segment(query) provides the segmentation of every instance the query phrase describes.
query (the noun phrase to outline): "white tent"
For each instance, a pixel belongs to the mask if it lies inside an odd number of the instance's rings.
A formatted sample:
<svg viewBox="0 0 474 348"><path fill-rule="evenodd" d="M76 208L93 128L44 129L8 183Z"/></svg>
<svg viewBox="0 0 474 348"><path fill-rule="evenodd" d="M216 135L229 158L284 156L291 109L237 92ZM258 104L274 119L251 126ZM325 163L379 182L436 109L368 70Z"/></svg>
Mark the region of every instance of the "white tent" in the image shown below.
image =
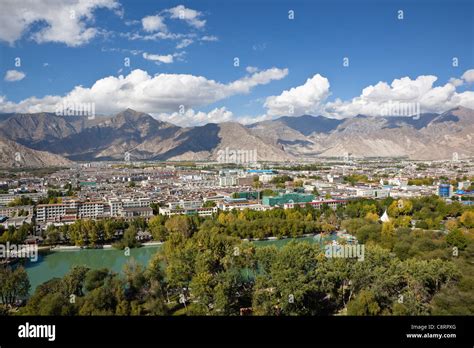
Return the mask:
<svg viewBox="0 0 474 348"><path fill-rule="evenodd" d="M389 222L390 220L389 216L388 215L386 209L384 213L380 218L380 220L383 222Z"/></svg>

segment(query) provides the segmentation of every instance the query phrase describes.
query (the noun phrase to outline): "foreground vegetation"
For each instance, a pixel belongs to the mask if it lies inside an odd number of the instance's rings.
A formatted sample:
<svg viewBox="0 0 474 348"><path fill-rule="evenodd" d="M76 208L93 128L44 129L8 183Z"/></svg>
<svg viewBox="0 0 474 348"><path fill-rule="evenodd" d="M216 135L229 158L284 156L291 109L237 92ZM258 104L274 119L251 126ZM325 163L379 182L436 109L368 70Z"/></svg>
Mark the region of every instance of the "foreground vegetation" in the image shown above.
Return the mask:
<svg viewBox="0 0 474 348"><path fill-rule="evenodd" d="M0 295L5 313L25 315L322 315L454 315L474 315L474 210L458 203L447 204L436 196L406 200L357 201L335 211L328 209L316 210L310 207L287 210L221 212L212 218L202 219L195 216L155 217L148 222L138 221L118 226L126 232L118 241L123 248L136 241L133 234L139 229L149 230L155 239L164 241L163 246L145 268L130 259L121 275L106 269L92 270L78 265L62 278L55 278L39 286L19 311L9 310L17 299L24 297L29 285L26 274L20 266L15 271L4 269L0 275ZM344 229L365 245L364 261L346 258L328 258L319 244L293 241L280 248L273 246L259 247L241 238L259 238L271 236L298 236L308 233L328 233L337 229ZM92 222L84 221L70 226L67 231L59 231L75 242L80 241L87 245L113 239L117 226L109 226L107 222ZM390 222L381 223L379 217L386 208L390 217ZM96 227L97 238L91 238L91 225Z"/></svg>

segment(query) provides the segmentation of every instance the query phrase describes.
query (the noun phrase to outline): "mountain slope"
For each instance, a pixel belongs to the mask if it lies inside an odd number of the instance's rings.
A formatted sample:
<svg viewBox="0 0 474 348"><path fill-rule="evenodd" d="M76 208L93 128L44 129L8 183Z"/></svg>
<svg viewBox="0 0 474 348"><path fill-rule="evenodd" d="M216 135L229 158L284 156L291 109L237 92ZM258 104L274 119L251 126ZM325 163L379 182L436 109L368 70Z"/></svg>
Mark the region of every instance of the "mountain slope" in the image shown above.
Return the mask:
<svg viewBox="0 0 474 348"><path fill-rule="evenodd" d="M460 158L474 156L474 110L458 107L441 114L423 114L418 117L373 117L362 115L347 119L339 120L318 116L283 117L246 126L233 122L184 128L158 120L147 114L129 109L109 117L97 117L93 121L83 117L62 117L46 113L0 115L0 135L32 149L51 152L75 160L123 160L127 155L132 160L215 160L220 150L256 150L258 161L284 161L322 156L337 157L349 154L358 157L393 157L404 156L414 159L449 159L456 152Z"/></svg>
<svg viewBox="0 0 474 348"><path fill-rule="evenodd" d="M22 145L8 139L0 138L0 167L5 168L9 168L26 167L30 168L37 167L66 166L71 165L72 162L61 156L42 151L38 151L30 149Z"/></svg>

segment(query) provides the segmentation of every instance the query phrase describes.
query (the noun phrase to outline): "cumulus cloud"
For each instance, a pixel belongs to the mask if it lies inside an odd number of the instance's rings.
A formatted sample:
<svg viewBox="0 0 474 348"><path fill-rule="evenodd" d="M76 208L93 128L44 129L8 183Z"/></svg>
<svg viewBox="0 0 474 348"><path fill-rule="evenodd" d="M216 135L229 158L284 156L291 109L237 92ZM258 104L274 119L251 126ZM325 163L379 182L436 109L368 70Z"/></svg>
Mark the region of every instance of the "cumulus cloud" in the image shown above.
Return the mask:
<svg viewBox="0 0 474 348"><path fill-rule="evenodd" d="M464 84L464 80L462 79L454 78L450 78L449 80L449 84L450 83L456 87L458 87Z"/></svg>
<svg viewBox="0 0 474 348"><path fill-rule="evenodd" d="M170 14L170 18L183 20L190 25L194 27L199 29L204 27L207 20L201 19L202 13L198 11L191 9L187 8L183 5L179 5L175 7L169 9L166 11Z"/></svg>
<svg viewBox="0 0 474 348"><path fill-rule="evenodd" d="M259 69L256 67L251 66L247 66L246 69L247 72L250 73L254 73L258 71Z"/></svg>
<svg viewBox="0 0 474 348"><path fill-rule="evenodd" d="M469 83L473 83L474 81L474 69L469 69L471 70L468 70L463 74L461 78L466 82Z"/></svg>
<svg viewBox="0 0 474 348"><path fill-rule="evenodd" d="M470 108L474 108L474 92L468 91L460 93L456 91L457 82L451 81L441 86L433 86L438 78L432 75L422 75L414 79L407 77L393 80L391 84L384 82L379 82L375 85L371 85L363 89L361 95L345 102L337 98L334 102L327 103L325 107L325 113L330 116L341 118L346 117L350 117L359 114L374 116L383 116L388 103L404 103L419 104L421 113L428 112L443 112L451 108L458 106L462 106ZM467 74L467 80L471 76Z"/></svg>
<svg viewBox="0 0 474 348"><path fill-rule="evenodd" d="M121 5L115 0L99 0L95 1L83 0L71 0L67 1L59 0L32 0L20 2L16 0L4 0L2 3L2 11L0 11L0 40L7 42L12 45L33 27L35 31L31 33L31 38L38 43L53 42L63 43L69 46L79 46L88 42L99 34L101 30L90 25L94 19L94 10L101 8L105 8L114 11L116 14L121 15ZM36 27L32 24L41 24Z"/></svg>
<svg viewBox="0 0 474 348"><path fill-rule="evenodd" d="M10 82L19 81L23 79L26 75L26 74L20 71L14 70L8 70L5 75L4 80Z"/></svg>
<svg viewBox="0 0 474 348"><path fill-rule="evenodd" d="M141 19L143 29L148 32L157 32L155 31L165 32L167 31L167 27L165 23L164 22L164 18L159 15L156 15L152 16L147 16Z"/></svg>
<svg viewBox="0 0 474 348"><path fill-rule="evenodd" d="M151 54L144 52L143 54L143 58L149 60L166 64L173 63L174 60L173 55L169 54L167 55L163 55Z"/></svg>
<svg viewBox="0 0 474 348"><path fill-rule="evenodd" d="M256 86L267 84L273 80L280 80L288 74L288 69L271 68L226 84L200 76L185 74L159 74L152 76L140 69L133 70L128 76L108 76L97 81L90 87L77 86L65 96L46 96L42 98L30 97L18 103L10 102L4 98L0 104L0 112L32 112L49 111L54 112L58 103L95 103L97 113L109 114L120 111L129 107L153 114L179 112L181 104L187 109L205 106L234 95L247 93Z"/></svg>
<svg viewBox="0 0 474 348"><path fill-rule="evenodd" d="M203 12L188 8L182 5L178 5L178 6L160 11L158 14L146 16L141 20L143 32L138 31L132 32L120 33L119 35L130 40L141 40L154 41L167 39L168 40L180 40L176 47L177 49L181 49L187 47L195 41L216 41L219 39L215 36L210 36L206 35L199 38L195 32L183 33L173 33L169 31L166 22L170 20L181 20L185 22L194 29L204 29L207 20L201 18L203 17Z"/></svg>
<svg viewBox="0 0 474 348"><path fill-rule="evenodd" d="M463 75L459 78L451 78L449 79L449 83L450 83L456 87L458 87L464 85L465 83L469 84L474 82L474 69L470 69L470 70L465 71Z"/></svg>
<svg viewBox="0 0 474 348"><path fill-rule="evenodd" d="M329 90L330 85L328 79L318 74L317 74L307 80L303 85L286 90L277 96L271 96L266 99L264 105L267 109L268 115L273 116L293 115L314 114L320 112L323 103L330 93Z"/></svg>
<svg viewBox="0 0 474 348"><path fill-rule="evenodd" d="M223 107L219 108L216 108L211 111L207 113L201 111L197 112L192 109L184 110L184 112L162 113L157 115L158 119L165 121L181 126L188 127L186 126L204 125L210 123L218 123L232 121L234 116L232 112Z"/></svg>

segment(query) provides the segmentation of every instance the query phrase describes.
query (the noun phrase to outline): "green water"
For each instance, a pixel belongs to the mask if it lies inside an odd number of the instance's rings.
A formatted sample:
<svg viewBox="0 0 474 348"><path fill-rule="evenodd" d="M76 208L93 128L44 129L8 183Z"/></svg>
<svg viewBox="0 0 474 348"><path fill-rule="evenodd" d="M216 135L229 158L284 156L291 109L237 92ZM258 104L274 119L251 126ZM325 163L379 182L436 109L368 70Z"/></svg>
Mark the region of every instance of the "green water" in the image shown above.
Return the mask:
<svg viewBox="0 0 474 348"><path fill-rule="evenodd" d="M27 263L26 268L31 284L30 292L33 293L37 286L55 277L62 277L74 266L79 265L83 265L93 269L107 268L117 273L121 272L125 263L133 257L139 264L146 266L151 258L161 247L161 245L153 245L130 250L130 256L126 256L123 250L109 249L88 249L65 251L58 251L46 254L39 255L37 262L31 262ZM258 247L268 245L275 245L280 248L292 240L296 240L299 242L308 242L312 243L317 242L313 237L306 237L302 238L289 238L277 240L254 241L253 243ZM334 239L331 236L327 239Z"/></svg>
<svg viewBox="0 0 474 348"><path fill-rule="evenodd" d="M139 263L145 266L151 258L159 249L160 245L153 245L130 250L130 255L126 256L123 250L112 249L88 249L65 251L58 251L43 255L40 254L36 262L28 262L26 266L26 270L29 277L31 286L30 290L31 294L37 286L55 277L62 277L74 266L79 265L83 265L93 269L107 268L117 273L121 272L124 264L133 257Z"/></svg>

